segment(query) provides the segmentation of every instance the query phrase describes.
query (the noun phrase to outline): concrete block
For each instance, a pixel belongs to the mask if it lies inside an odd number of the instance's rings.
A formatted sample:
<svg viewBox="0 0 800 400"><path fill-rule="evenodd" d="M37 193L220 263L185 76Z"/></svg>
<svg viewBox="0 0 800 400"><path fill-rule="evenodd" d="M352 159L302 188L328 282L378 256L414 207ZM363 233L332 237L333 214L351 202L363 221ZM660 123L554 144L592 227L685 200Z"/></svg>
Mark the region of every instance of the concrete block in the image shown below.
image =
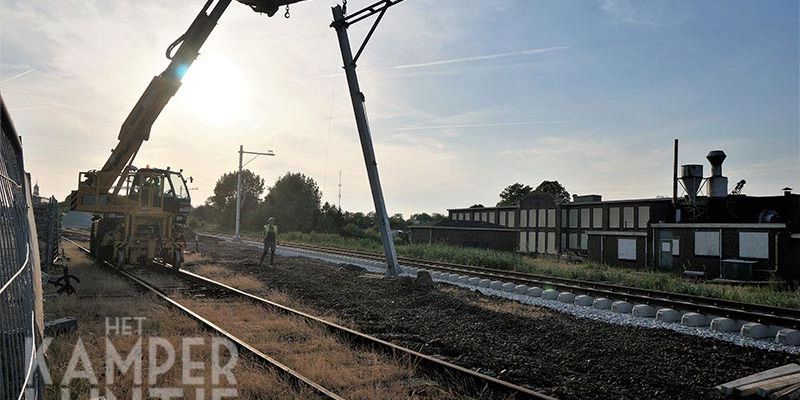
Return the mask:
<svg viewBox="0 0 800 400"><path fill-rule="evenodd" d="M603 310L608 310L611 308L612 304L612 300L605 298L598 298L594 300L592 304L593 308Z"/></svg>
<svg viewBox="0 0 800 400"><path fill-rule="evenodd" d="M656 311L654 307L649 305L643 304L638 304L633 307L631 312L633 316L637 317L646 318L651 318L656 315Z"/></svg>
<svg viewBox="0 0 800 400"><path fill-rule="evenodd" d="M491 281L490 286L491 289L499 290L502 288L503 282L499 281Z"/></svg>
<svg viewBox="0 0 800 400"><path fill-rule="evenodd" d="M526 285L516 285L514 291L514 293L521 294L527 294L528 292L529 287Z"/></svg>
<svg viewBox="0 0 800 400"><path fill-rule="evenodd" d="M481 286L480 285L481 278L473 277L471 279L470 277L467 283L471 285L477 286Z"/></svg>
<svg viewBox="0 0 800 400"><path fill-rule="evenodd" d="M788 329L781 329L777 332L775 340L777 343L794 346L800 346L800 330Z"/></svg>
<svg viewBox="0 0 800 400"><path fill-rule="evenodd" d="M547 289L542 292L542 298L550 300L555 300L557 299L560 292L552 289Z"/></svg>
<svg viewBox="0 0 800 400"><path fill-rule="evenodd" d="M681 312L673 309L667 308L662 308L657 311L656 316L656 321L667 322L676 322L681 320L682 314Z"/></svg>
<svg viewBox="0 0 800 400"><path fill-rule="evenodd" d="M543 291L541 288L537 287L530 287L528 290L527 295L533 297L541 297L543 293Z"/></svg>
<svg viewBox="0 0 800 400"><path fill-rule="evenodd" d="M515 290L516 284L512 283L505 283L501 286L501 290L505 292L508 292L513 293Z"/></svg>
<svg viewBox="0 0 800 400"><path fill-rule="evenodd" d="M44 332L46 336L53 336L61 334L66 334L74 332L78 329L78 319L73 317L67 317L45 322Z"/></svg>
<svg viewBox="0 0 800 400"><path fill-rule="evenodd" d="M685 326L694 327L700 327L708 325L708 318L706 315L698 313L691 312L683 315L681 320L681 324Z"/></svg>
<svg viewBox="0 0 800 400"><path fill-rule="evenodd" d="M448 280L452 282L458 282L460 277L460 275L458 274L454 274L450 273L452 274L447 274Z"/></svg>
<svg viewBox="0 0 800 400"><path fill-rule="evenodd" d="M626 314L631 312L634 305L629 302L625 301L614 301L611 306L611 308L612 312Z"/></svg>
<svg viewBox="0 0 800 400"><path fill-rule="evenodd" d="M442 279L442 273L437 271L431 271L430 274L432 279L437 280Z"/></svg>
<svg viewBox="0 0 800 400"><path fill-rule="evenodd" d="M410 267L404 267L402 268L405 273L412 275L416 274L417 270L416 268Z"/></svg>
<svg viewBox="0 0 800 400"><path fill-rule="evenodd" d="M471 278L470 277L465 275L460 275L462 276L459 276L458 282L463 284L467 284Z"/></svg>
<svg viewBox="0 0 800 400"><path fill-rule="evenodd" d="M710 324L710 329L714 331L725 332L733 332L737 330L738 325L736 321L732 319L723 317L716 317L718 318L713 318Z"/></svg>
<svg viewBox="0 0 800 400"><path fill-rule="evenodd" d="M557 300L560 302L570 304L574 302L576 296L572 293L568 292L562 292L558 294Z"/></svg>
<svg viewBox="0 0 800 400"><path fill-rule="evenodd" d="M595 299L593 297L586 295L580 295L575 298L574 303L574 304L582 306L591 306L593 303Z"/></svg>
<svg viewBox="0 0 800 400"><path fill-rule="evenodd" d="M746 323L741 327L740 334L745 337L757 339L761 339L770 336L769 328L765 325L760 323Z"/></svg>
<svg viewBox="0 0 800 400"><path fill-rule="evenodd" d="M479 282L479 286L482 287L486 288L490 287L491 281L488 279L481 279Z"/></svg>

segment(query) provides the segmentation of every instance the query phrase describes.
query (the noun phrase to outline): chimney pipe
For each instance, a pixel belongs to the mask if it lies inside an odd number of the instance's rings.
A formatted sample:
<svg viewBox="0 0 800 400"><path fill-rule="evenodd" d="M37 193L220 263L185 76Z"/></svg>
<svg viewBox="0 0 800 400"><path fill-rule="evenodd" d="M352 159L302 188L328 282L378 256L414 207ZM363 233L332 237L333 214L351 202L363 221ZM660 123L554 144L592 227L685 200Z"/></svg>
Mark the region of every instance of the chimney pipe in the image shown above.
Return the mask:
<svg viewBox="0 0 800 400"><path fill-rule="evenodd" d="M673 206L677 206L678 200L678 155L679 141L676 137L674 140L674 148L673 171Z"/></svg>

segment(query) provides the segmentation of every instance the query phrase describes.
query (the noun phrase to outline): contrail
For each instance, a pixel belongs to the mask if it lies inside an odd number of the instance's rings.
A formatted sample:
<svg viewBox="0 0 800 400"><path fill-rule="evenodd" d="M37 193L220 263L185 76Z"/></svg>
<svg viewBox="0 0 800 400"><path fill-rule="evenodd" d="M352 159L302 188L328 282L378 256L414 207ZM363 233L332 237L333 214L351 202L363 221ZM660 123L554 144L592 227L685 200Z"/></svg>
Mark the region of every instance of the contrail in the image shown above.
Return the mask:
<svg viewBox="0 0 800 400"><path fill-rule="evenodd" d="M505 126L514 126L533 125L546 124L559 123L559 121L540 121L536 122L509 122L487 123L461 124L457 124L433 126L403 127L391 129L393 131L405 131L420 130L437 129L460 128L492 127Z"/></svg>
<svg viewBox="0 0 800 400"><path fill-rule="evenodd" d="M501 58L510 56L536 54L569 49L571 47L565 46L555 46L544 48L532 49L517 51L470 57L459 58L422 63L397 66L394 68L401 69L416 68L441 65L466 62Z"/></svg>
<svg viewBox="0 0 800 400"><path fill-rule="evenodd" d="M0 81L0 83L6 83L11 81L28 74L35 71L35 69L30 69L28 70L13 76L4 80Z"/></svg>

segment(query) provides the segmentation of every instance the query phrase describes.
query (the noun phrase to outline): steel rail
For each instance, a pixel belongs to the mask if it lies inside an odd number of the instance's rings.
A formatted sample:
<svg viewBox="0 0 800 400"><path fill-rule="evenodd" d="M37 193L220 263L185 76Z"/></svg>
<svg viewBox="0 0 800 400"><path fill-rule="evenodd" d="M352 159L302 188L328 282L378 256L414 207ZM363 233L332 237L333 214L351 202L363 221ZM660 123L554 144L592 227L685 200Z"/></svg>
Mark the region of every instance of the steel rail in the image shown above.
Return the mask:
<svg viewBox="0 0 800 400"><path fill-rule="evenodd" d="M699 296L654 290L567 278L561 278L515 271L506 271L482 267L472 266L404 257L397 257L407 266L455 273L470 274L485 278L500 279L522 284L554 287L587 294L647 304L703 313L718 316L777 325L790 328L800 328L800 310ZM362 251L353 251L321 246L282 242L282 246L350 256L356 255L360 257L376 260L380 260L380 255Z"/></svg>
<svg viewBox="0 0 800 400"><path fill-rule="evenodd" d="M259 362L273 369L298 388L307 387L323 398L339 400L344 400L344 398L331 391L260 351L234 335L208 320L172 298L156 287L132 274L117 267L105 260L100 263L111 269L149 291L203 325L208 329L214 331L232 341L240 351L245 351L254 355ZM73 240L62 236L66 240L82 251L92 256L89 250Z"/></svg>
<svg viewBox="0 0 800 400"><path fill-rule="evenodd" d="M169 264L162 265L179 276L196 283L229 293L233 294L286 315L296 316L313 322L322 326L329 332L347 341L385 354L391 357L403 360L407 360L413 364L422 367L436 375L460 383L457 388L482 397L489 391L504 398L525 399L535 399L556 400L554 398L532 390L492 377L380 339L272 301L259 297L206 277L183 270L173 270ZM154 287L155 292L180 308L186 308L171 299ZM140 279L105 262L116 270L138 282ZM68 238L64 238L84 250L81 246ZM248 349L253 348L242 342ZM191 310L185 310L193 314Z"/></svg>

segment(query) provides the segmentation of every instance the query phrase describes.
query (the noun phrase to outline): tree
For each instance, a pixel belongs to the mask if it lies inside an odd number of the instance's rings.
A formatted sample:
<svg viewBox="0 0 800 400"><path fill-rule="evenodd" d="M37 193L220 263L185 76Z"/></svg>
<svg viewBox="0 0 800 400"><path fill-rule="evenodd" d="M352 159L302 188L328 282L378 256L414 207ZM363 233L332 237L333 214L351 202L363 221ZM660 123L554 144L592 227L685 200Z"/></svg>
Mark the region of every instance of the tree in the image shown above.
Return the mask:
<svg viewBox="0 0 800 400"><path fill-rule="evenodd" d="M222 175L218 180L214 189L214 195L208 199L207 204L215 210L220 219L218 222L224 227L230 227L235 224L237 180L237 172L233 171ZM242 172L242 194L241 211L243 216L255 210L258 206L260 202L260 198L264 191L264 181L261 177L249 170L245 169ZM245 220L245 216L241 219Z"/></svg>
<svg viewBox="0 0 800 400"><path fill-rule="evenodd" d="M310 231L313 226L314 220L320 209L321 193L317 184L313 179L301 173L287 173L278 179L269 191L264 200L263 211L263 219L270 217L275 217L282 231Z"/></svg>
<svg viewBox="0 0 800 400"><path fill-rule="evenodd" d="M406 229L409 225L407 221L406 221L401 213L397 213L390 217L389 219L389 223L391 228L394 229Z"/></svg>
<svg viewBox="0 0 800 400"><path fill-rule="evenodd" d="M523 185L519 183L515 183L508 186L501 192L499 196L502 199L497 204L497 206L512 206L518 204L521 199L525 197L533 191L533 188L527 185Z"/></svg>
<svg viewBox="0 0 800 400"><path fill-rule="evenodd" d="M566 203L570 201L570 193L557 181L549 181L545 180L533 191L538 192L551 194L556 200L562 203Z"/></svg>
<svg viewBox="0 0 800 400"><path fill-rule="evenodd" d="M486 207L482 204L475 204L469 207L470 208L482 208Z"/></svg>

